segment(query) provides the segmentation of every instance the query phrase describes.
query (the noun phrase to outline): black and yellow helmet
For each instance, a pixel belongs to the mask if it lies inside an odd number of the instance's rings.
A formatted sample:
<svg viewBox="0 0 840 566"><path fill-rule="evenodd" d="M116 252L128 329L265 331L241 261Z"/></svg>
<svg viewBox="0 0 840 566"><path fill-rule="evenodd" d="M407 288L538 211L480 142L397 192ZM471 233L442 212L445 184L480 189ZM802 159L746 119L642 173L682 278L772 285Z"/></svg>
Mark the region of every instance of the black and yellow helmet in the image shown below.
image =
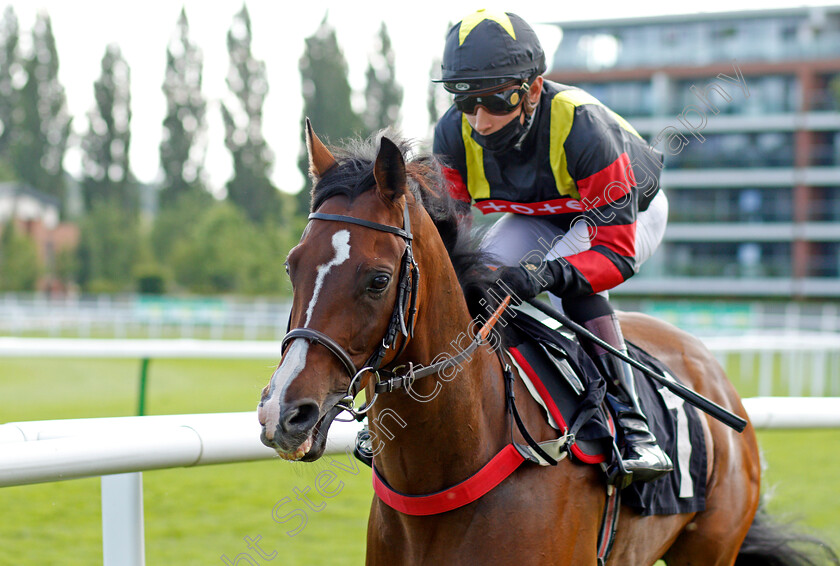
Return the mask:
<svg viewBox="0 0 840 566"><path fill-rule="evenodd" d="M488 10L480 10L465 18L450 29L447 35L443 57L441 78L433 82L442 82L446 90L456 94L489 92L513 81L525 81L545 72L546 68L544 52L535 32L523 19L513 13Z"/></svg>

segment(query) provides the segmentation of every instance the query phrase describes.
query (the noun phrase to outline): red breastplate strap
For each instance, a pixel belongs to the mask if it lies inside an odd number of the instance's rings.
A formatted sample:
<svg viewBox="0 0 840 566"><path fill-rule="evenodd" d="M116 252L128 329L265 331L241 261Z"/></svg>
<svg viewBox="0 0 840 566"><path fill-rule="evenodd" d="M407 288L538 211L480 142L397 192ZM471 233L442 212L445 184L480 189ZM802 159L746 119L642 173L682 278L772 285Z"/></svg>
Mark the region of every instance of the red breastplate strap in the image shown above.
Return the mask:
<svg viewBox="0 0 840 566"><path fill-rule="evenodd" d="M386 505L405 514L417 516L432 515L450 511L476 501L494 488L518 468L525 459L513 444L509 444L475 474L463 481L445 490L427 495L406 495L391 488L379 474L373 465L373 486L376 494Z"/></svg>

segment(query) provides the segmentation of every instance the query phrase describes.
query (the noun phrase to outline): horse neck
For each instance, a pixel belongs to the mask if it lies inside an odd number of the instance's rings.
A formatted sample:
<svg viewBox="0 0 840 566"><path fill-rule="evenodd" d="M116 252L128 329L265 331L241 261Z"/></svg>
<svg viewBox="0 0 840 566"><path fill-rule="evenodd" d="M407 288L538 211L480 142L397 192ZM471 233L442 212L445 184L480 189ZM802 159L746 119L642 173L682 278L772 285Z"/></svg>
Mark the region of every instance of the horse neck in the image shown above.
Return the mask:
<svg viewBox="0 0 840 566"><path fill-rule="evenodd" d="M481 345L469 358L458 365L455 374L432 374L415 383L409 394L403 390L380 396L370 415L371 429L381 450L375 457L376 468L394 488L410 493L425 493L439 490L459 482L475 472L503 447L507 439L507 423L504 401L504 386L498 356L486 345ZM440 249L417 250L418 257L439 258L435 270L421 264L423 276L415 333L400 361L427 366L458 354L471 343L477 328L469 313L454 271L441 244Z"/></svg>

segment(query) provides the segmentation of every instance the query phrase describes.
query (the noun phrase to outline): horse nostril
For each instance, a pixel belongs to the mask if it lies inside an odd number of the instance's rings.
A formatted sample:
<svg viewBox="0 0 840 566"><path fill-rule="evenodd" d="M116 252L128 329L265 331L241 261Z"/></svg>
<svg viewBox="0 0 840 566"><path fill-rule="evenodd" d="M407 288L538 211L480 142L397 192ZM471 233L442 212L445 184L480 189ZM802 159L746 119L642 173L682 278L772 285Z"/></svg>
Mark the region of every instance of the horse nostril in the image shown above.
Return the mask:
<svg viewBox="0 0 840 566"><path fill-rule="evenodd" d="M317 422L319 415L319 405L313 401L299 401L288 408L285 412L281 421L281 425L285 433L307 431L313 427Z"/></svg>

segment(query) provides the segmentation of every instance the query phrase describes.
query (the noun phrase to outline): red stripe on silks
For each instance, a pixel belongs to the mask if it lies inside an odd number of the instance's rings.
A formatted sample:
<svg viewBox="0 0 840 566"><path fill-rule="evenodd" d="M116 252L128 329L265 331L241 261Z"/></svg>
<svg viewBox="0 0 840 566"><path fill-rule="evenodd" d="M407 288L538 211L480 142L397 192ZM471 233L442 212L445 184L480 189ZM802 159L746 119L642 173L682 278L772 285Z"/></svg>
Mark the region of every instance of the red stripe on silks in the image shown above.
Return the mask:
<svg viewBox="0 0 840 566"><path fill-rule="evenodd" d="M582 201L586 204L587 210L604 206L624 198L630 191L631 187L635 186L635 179L628 155L625 151L614 162L590 176L576 182Z"/></svg>
<svg viewBox="0 0 840 566"><path fill-rule="evenodd" d="M376 494L386 505L405 514L417 516L433 515L453 510L476 501L494 488L518 468L525 459L512 444L508 444L489 462L473 475L462 482L445 490L427 495L406 495L395 490L388 485L373 465L373 487Z"/></svg>
<svg viewBox="0 0 840 566"><path fill-rule="evenodd" d="M452 198L465 202L470 205L472 199L460 174L456 169L444 167L442 168L447 184L448 192Z"/></svg>
<svg viewBox="0 0 840 566"><path fill-rule="evenodd" d="M565 431L569 427L563 416L551 397L547 389L540 379L536 372L523 355L515 348L510 348L510 353L526 373L539 394L556 423ZM587 464L594 464L603 462L605 458L603 454L587 454L575 443L571 445L571 449L575 457Z"/></svg>
<svg viewBox="0 0 840 566"><path fill-rule="evenodd" d="M588 227L591 235L594 231L594 235L591 239L591 246L602 245L622 256L633 258L636 254L635 250L636 234L636 222L631 224L619 225L611 225Z"/></svg>
<svg viewBox="0 0 840 566"><path fill-rule="evenodd" d="M605 290L611 289L624 281L624 278L617 266L610 261L606 256L594 250L588 250L577 254L563 258L579 271L589 283L594 293L598 293Z"/></svg>

